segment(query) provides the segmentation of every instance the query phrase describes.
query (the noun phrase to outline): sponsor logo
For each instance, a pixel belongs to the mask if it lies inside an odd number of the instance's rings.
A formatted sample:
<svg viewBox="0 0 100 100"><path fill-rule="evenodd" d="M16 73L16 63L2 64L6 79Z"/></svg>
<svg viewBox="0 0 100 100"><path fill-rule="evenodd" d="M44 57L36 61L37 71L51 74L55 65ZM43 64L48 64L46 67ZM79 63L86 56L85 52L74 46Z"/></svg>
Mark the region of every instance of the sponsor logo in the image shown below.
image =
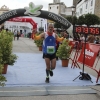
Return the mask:
<svg viewBox="0 0 100 100"><path fill-rule="evenodd" d="M87 55L91 57L95 56L94 55L94 52L93 52L89 50L85 49L85 55Z"/></svg>
<svg viewBox="0 0 100 100"><path fill-rule="evenodd" d="M41 5L34 5L31 1L29 4L29 7L24 7L26 11L24 14L32 16L37 16L41 14L42 13L38 10L40 10L44 7Z"/></svg>
<svg viewBox="0 0 100 100"><path fill-rule="evenodd" d="M53 19L59 22L60 23L61 23L66 26L68 27L68 25L69 25L67 21L62 18L61 19L61 15L60 17L52 13L49 13L48 16Z"/></svg>
<svg viewBox="0 0 100 100"><path fill-rule="evenodd" d="M15 21L22 22L22 18L13 18L10 20Z"/></svg>
<svg viewBox="0 0 100 100"><path fill-rule="evenodd" d="M12 11L7 12L1 15L0 17L0 21L4 20L8 18L17 14L16 10L12 10Z"/></svg>

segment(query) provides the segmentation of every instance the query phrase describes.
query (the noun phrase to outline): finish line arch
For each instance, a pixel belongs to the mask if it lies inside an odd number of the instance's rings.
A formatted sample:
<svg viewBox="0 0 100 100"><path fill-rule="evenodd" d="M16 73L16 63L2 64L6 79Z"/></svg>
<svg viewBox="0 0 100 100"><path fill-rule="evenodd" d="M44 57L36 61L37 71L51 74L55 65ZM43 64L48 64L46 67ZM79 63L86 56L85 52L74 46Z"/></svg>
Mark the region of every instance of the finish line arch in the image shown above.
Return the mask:
<svg viewBox="0 0 100 100"><path fill-rule="evenodd" d="M14 17L16 18L12 18L7 21L16 22L29 22L33 27L33 29L37 29L37 23L35 23L35 22L32 18L28 18L18 17Z"/></svg>
<svg viewBox="0 0 100 100"><path fill-rule="evenodd" d="M51 12L43 10L41 10L43 6L42 5L38 5L36 6L31 2L30 1L29 5L30 6L22 9L17 9L9 11L1 15L0 16L0 24L1 24L10 19L15 17L26 16L32 16L48 19L54 21L58 23L64 27L64 29L65 27L68 32L71 28L70 34L73 38L72 27L72 25L68 20L61 16Z"/></svg>

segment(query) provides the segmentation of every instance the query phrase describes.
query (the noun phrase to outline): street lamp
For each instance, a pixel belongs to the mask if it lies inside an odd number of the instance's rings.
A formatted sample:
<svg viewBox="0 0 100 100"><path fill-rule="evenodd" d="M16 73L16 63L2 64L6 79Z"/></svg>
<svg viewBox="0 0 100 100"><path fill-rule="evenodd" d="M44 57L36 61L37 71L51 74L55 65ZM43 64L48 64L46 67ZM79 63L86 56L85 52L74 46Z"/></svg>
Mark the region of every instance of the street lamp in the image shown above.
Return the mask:
<svg viewBox="0 0 100 100"><path fill-rule="evenodd" d="M70 8L72 8L72 19L73 31L72 29L73 33L74 38L75 37L74 30L74 16L75 10L75 6L74 5Z"/></svg>
<svg viewBox="0 0 100 100"><path fill-rule="evenodd" d="M43 20L41 18L41 29L42 27L42 22Z"/></svg>
<svg viewBox="0 0 100 100"><path fill-rule="evenodd" d="M75 6L74 5L70 8L72 8L72 24L74 24L74 19L73 19L75 11Z"/></svg>

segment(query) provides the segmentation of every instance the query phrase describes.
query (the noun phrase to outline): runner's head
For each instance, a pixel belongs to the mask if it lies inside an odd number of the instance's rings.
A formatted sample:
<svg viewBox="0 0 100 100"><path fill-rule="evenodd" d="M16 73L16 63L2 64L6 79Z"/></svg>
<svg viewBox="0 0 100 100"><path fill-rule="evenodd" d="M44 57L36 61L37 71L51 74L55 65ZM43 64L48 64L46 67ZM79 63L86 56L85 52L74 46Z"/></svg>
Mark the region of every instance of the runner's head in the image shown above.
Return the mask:
<svg viewBox="0 0 100 100"><path fill-rule="evenodd" d="M53 24L49 24L48 27L48 32L53 33L54 27L54 25Z"/></svg>

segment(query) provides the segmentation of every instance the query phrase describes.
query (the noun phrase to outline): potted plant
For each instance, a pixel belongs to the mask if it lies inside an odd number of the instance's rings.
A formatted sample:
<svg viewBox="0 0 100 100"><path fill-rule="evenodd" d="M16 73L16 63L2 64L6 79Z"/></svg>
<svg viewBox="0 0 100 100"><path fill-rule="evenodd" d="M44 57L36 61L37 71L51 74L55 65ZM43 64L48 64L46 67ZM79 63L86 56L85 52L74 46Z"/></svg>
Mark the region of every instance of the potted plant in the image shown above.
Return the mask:
<svg viewBox="0 0 100 100"><path fill-rule="evenodd" d="M4 66L2 72L2 74L6 74L7 72L8 65L9 65L13 66L17 59L17 55L15 54L10 54L9 58L7 59L5 59L5 63L3 59L2 62L3 64L4 62Z"/></svg>
<svg viewBox="0 0 100 100"><path fill-rule="evenodd" d="M13 39L13 35L10 31L2 30L0 33L0 85L4 84L2 83L5 78L5 82L6 80L6 78L1 74L6 74L8 65L14 65L15 61L16 63L17 58L16 54L13 54L12 52L12 48L13 44L12 43Z"/></svg>
<svg viewBox="0 0 100 100"><path fill-rule="evenodd" d="M0 63L0 86L4 86L6 81L7 81L5 76L2 75L3 66L4 65ZM0 60L1 60L1 59L0 58Z"/></svg>
<svg viewBox="0 0 100 100"><path fill-rule="evenodd" d="M38 39L40 40L36 40L36 44L39 48L39 51L42 51L43 39Z"/></svg>
<svg viewBox="0 0 100 100"><path fill-rule="evenodd" d="M62 41L62 44L60 44L56 53L56 56L60 58L62 62L62 66L65 67L69 66L68 65L70 55L71 47L69 44L69 40L65 39Z"/></svg>
<svg viewBox="0 0 100 100"><path fill-rule="evenodd" d="M39 51L42 51L43 41L42 37L41 39L37 40L34 40L35 44L36 42L37 47L39 47ZM37 35L41 34L39 33L35 34Z"/></svg>

